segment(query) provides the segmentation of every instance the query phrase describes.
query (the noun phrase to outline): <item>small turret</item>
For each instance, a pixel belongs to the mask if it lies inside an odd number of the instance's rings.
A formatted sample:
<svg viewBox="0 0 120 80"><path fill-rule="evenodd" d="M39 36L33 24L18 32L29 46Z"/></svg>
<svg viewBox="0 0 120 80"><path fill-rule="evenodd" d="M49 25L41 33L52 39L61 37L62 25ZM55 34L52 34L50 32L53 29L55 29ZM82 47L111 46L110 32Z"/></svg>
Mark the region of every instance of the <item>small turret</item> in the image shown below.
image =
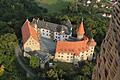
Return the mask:
<svg viewBox="0 0 120 80"><path fill-rule="evenodd" d="M31 24L33 26L36 31L38 31L37 22L37 21L34 17Z"/></svg>
<svg viewBox="0 0 120 80"><path fill-rule="evenodd" d="M85 33L83 23L83 21L82 21L79 28L77 32L77 38L79 39L83 39L83 37Z"/></svg>

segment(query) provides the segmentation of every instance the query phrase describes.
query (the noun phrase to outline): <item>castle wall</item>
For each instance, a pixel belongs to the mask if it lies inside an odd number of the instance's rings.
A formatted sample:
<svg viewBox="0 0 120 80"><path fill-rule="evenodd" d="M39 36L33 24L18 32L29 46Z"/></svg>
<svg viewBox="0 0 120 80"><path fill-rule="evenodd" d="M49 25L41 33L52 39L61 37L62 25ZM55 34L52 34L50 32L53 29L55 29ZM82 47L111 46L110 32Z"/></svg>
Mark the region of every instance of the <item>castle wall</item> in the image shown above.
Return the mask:
<svg viewBox="0 0 120 80"><path fill-rule="evenodd" d="M55 59L63 62L67 62L71 63L76 62L83 60L92 60L94 51L94 47L92 46L91 45L88 51L80 52L80 54L78 55L73 55L75 54L68 52L70 53L66 52L59 52L61 53L56 52L55 55Z"/></svg>

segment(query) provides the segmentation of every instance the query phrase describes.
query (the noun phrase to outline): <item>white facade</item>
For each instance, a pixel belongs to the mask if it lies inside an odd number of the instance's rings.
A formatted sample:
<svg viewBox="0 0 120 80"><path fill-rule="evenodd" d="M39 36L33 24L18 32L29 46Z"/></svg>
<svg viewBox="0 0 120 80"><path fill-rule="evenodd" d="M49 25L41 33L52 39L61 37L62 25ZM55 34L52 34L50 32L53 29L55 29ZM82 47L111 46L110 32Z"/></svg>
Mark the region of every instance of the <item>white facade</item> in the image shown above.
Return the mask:
<svg viewBox="0 0 120 80"><path fill-rule="evenodd" d="M40 45L38 41L37 42L34 38L33 39L31 35L29 38L23 46L24 47L24 51L29 52L29 51L40 50Z"/></svg>
<svg viewBox="0 0 120 80"><path fill-rule="evenodd" d="M56 52L55 55L55 60L58 60L63 62L67 62L71 63L76 62L83 60L92 60L94 49L95 48L91 46L91 48L90 46L88 51L80 52L80 54L79 55L75 55L72 53L66 53L68 52L61 53L63 52L60 53Z"/></svg>
<svg viewBox="0 0 120 80"><path fill-rule="evenodd" d="M53 40L58 40L56 41L60 40L64 40L68 39L70 35L64 34L58 32L54 32L52 33L50 30L41 28L40 30L41 32L41 36L45 38L51 39L52 37L51 36L53 35Z"/></svg>
<svg viewBox="0 0 120 80"><path fill-rule="evenodd" d="M50 40L51 36L50 37L51 33L50 30L45 29L41 28L40 31L41 29L41 36L47 38L49 38Z"/></svg>
<svg viewBox="0 0 120 80"><path fill-rule="evenodd" d="M70 35L58 33L59 32L54 32L54 40L65 40L69 38L70 36Z"/></svg>

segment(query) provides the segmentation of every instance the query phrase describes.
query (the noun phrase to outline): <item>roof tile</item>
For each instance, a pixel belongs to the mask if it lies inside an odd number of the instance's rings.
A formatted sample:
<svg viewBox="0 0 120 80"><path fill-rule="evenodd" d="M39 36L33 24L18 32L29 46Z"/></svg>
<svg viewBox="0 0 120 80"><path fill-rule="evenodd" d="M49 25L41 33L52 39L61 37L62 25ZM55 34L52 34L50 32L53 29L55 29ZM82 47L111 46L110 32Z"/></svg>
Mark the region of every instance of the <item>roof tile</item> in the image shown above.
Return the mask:
<svg viewBox="0 0 120 80"><path fill-rule="evenodd" d="M28 37L33 36L31 37L37 41L39 41L38 37L38 33L37 32L34 28L34 27L31 26L29 21L27 19L26 21L21 29L22 31L22 36L23 44L25 44L25 42L30 38Z"/></svg>

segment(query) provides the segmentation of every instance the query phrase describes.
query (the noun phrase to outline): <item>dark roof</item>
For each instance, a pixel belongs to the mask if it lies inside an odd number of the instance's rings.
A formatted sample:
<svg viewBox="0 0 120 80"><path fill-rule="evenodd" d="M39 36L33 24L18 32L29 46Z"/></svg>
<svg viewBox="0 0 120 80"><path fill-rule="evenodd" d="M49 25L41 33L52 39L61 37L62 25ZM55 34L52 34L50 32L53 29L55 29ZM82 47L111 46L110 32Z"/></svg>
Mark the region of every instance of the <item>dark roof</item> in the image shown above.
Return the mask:
<svg viewBox="0 0 120 80"><path fill-rule="evenodd" d="M37 23L38 27L41 28L47 29L52 31L57 32L65 31L66 34L69 34L68 26L56 24L54 23L44 21L37 19L39 20L33 19L32 23Z"/></svg>
<svg viewBox="0 0 120 80"><path fill-rule="evenodd" d="M80 39L73 37L69 37L67 41L75 42L76 41L80 41Z"/></svg>
<svg viewBox="0 0 120 80"><path fill-rule="evenodd" d="M36 56L39 57L40 60L42 60L42 63L47 63L45 62L49 61L51 55L49 53L41 51L30 51L32 52L27 53L32 56Z"/></svg>
<svg viewBox="0 0 120 80"><path fill-rule="evenodd" d="M45 51L51 54L52 55L54 55L56 46L56 43L52 40L41 37L41 50L44 51ZM48 47L48 45L49 45L49 46Z"/></svg>

